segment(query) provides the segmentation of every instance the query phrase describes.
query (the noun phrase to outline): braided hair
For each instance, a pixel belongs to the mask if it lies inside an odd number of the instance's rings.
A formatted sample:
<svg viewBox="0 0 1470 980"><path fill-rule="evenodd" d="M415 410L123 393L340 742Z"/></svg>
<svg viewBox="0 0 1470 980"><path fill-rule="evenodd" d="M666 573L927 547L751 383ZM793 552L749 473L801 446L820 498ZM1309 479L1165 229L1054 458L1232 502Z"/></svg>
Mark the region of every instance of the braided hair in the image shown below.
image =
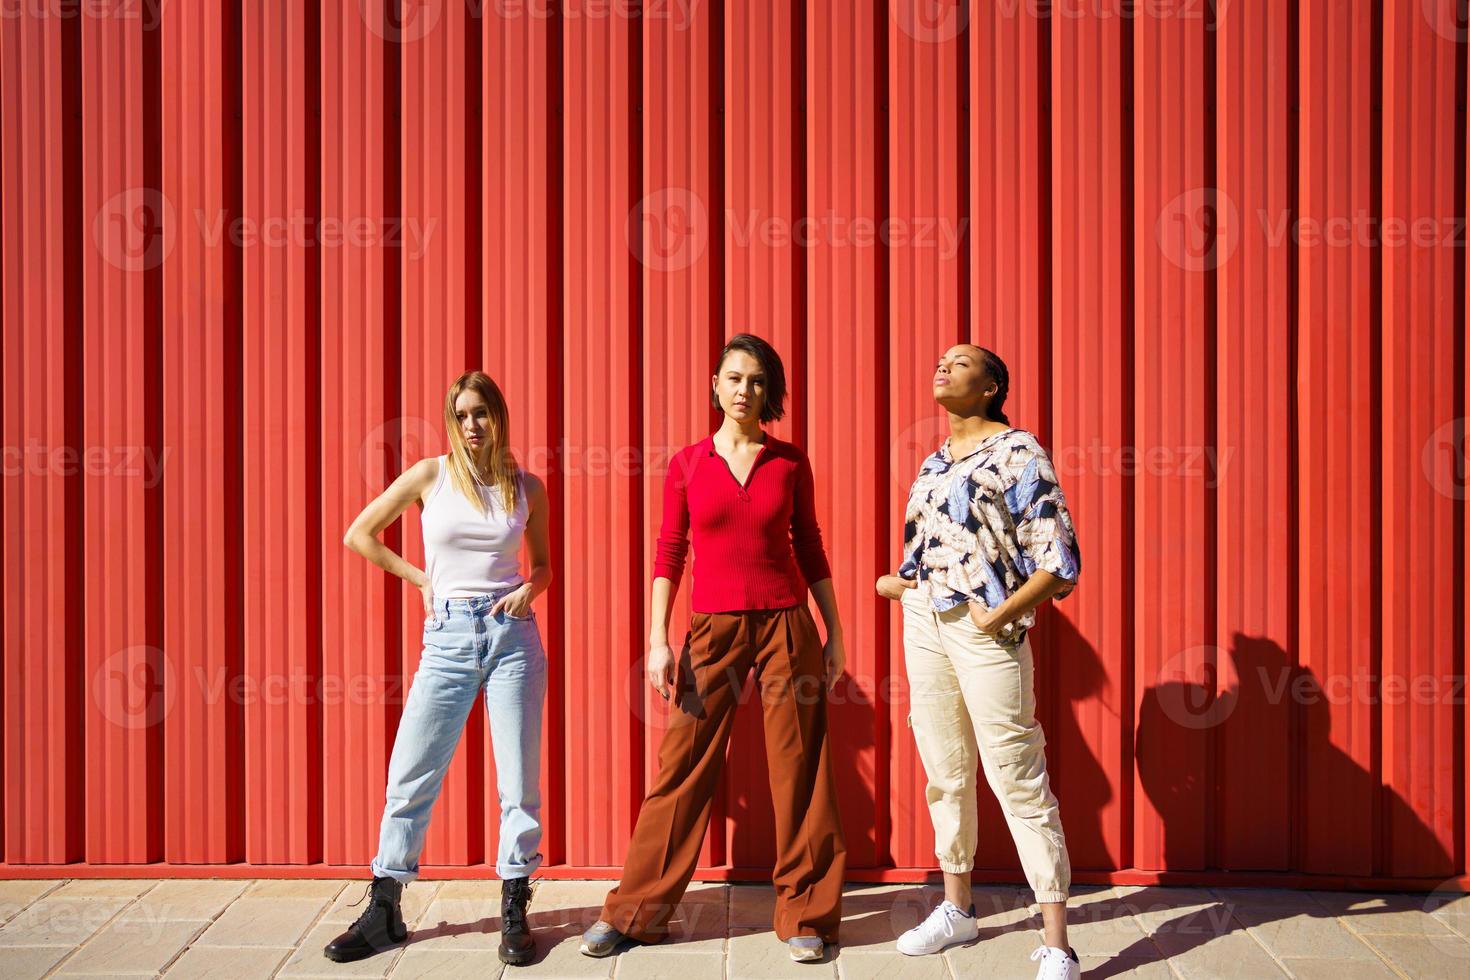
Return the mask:
<svg viewBox="0 0 1470 980"><path fill-rule="evenodd" d="M987 408L987 418L1007 425L1011 423L1002 408L1008 393L1009 381L1008 368L1002 359L992 351L979 347L988 376L995 381L997 389Z"/></svg>

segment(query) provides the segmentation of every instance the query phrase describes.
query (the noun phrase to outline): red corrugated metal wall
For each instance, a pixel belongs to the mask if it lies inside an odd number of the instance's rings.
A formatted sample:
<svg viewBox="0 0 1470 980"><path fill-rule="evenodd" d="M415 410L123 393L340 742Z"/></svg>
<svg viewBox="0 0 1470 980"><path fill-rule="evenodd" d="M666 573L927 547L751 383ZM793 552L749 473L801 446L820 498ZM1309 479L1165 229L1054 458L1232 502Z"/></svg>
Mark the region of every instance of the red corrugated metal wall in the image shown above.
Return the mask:
<svg viewBox="0 0 1470 980"><path fill-rule="evenodd" d="M934 863L920 770L909 734L898 616L871 583L897 563L902 499L919 461L945 434L926 382L936 355L961 339L995 347L1012 365L1012 418L1049 444L1075 511L1088 569L1076 596L1045 614L1037 638L1039 700L1078 880L1251 880L1436 884L1466 871L1465 16L1464 0L1237 0L1229 5L937 0L251 0L18 0L0 5L3 366L3 868L300 874L362 865L372 856L392 733L420 651L418 595L341 547L345 525L405 464L444 447L439 399L454 374L477 365L499 378L512 404L515 447L550 486L558 579L539 610L553 664L544 791L551 874L617 869L655 759L664 715L640 677L653 541L668 454L712 429L706 382L724 337L749 328L784 352L794 398L777 431L811 453L852 663L832 707L851 868L856 876L907 876ZM756 698L742 708L704 862L708 875L758 875L773 857L762 735ZM494 770L482 708L476 710L436 811L425 863L485 875L496 845ZM979 867L1019 880L999 811L985 799ZM414 514L386 538L422 561Z"/></svg>

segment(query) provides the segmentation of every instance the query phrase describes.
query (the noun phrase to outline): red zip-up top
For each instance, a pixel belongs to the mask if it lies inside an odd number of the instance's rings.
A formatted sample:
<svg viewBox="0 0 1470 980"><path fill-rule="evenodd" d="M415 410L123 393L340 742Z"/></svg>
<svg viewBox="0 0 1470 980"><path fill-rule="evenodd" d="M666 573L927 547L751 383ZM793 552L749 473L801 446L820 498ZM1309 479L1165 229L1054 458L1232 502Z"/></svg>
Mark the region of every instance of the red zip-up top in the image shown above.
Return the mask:
<svg viewBox="0 0 1470 980"><path fill-rule="evenodd" d="M805 604L808 585L831 577L815 513L813 475L803 450L768 433L743 487L724 459L716 452L712 435L676 453L665 481L663 522L657 545L654 575L679 583L691 541L695 555L691 605L695 612L710 613L752 609L773 609Z"/></svg>

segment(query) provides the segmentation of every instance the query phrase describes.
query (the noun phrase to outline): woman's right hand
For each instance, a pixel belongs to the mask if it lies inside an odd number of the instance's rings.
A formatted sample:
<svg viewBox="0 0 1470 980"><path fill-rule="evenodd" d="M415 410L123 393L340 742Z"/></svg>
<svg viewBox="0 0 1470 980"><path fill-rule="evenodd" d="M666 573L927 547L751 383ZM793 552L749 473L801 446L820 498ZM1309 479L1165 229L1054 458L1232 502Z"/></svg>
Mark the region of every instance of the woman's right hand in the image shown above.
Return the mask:
<svg viewBox="0 0 1470 980"><path fill-rule="evenodd" d="M671 699L674 679L675 660L672 650L666 642L662 643L650 642L646 667L650 683L657 692L667 701Z"/></svg>
<svg viewBox="0 0 1470 980"><path fill-rule="evenodd" d="M433 598L432 583L426 579L423 585L420 586L420 590L423 600L426 617L431 617L434 615L433 606Z"/></svg>
<svg viewBox="0 0 1470 980"><path fill-rule="evenodd" d="M905 590L917 588L917 582L892 574L882 576L877 580L876 589L879 595L889 600L900 600Z"/></svg>

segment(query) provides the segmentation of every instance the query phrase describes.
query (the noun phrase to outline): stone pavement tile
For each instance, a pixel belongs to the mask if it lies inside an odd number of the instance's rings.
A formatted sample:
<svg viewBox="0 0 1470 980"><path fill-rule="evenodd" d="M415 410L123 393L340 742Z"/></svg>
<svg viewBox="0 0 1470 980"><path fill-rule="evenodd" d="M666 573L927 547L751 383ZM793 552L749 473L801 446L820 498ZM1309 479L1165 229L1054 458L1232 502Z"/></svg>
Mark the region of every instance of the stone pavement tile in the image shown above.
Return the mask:
<svg viewBox="0 0 1470 980"><path fill-rule="evenodd" d="M723 951L686 951L682 948L659 944L652 946L634 945L618 956L615 977L619 980L705 980L725 980L725 956Z"/></svg>
<svg viewBox="0 0 1470 980"><path fill-rule="evenodd" d="M498 902L500 893L499 881L484 879L447 880L440 882L429 882L421 879L408 885L405 889L405 894L426 885L437 885L437 897L448 899L473 899L491 902Z"/></svg>
<svg viewBox="0 0 1470 980"><path fill-rule="evenodd" d="M977 915L986 915L1018 911L1030 912L1039 910L1029 889L1005 885L989 885L972 887L972 902L976 905ZM936 887L935 891L941 898L943 893L941 888Z"/></svg>
<svg viewBox="0 0 1470 980"><path fill-rule="evenodd" d="M1376 980L1399 976L1386 966L1376 955L1371 960L1349 959L1318 959L1286 957L1282 960L1290 974L1297 980Z"/></svg>
<svg viewBox="0 0 1470 980"><path fill-rule="evenodd" d="M1241 888L1221 888L1208 889L1219 899L1234 907L1259 907L1282 908L1322 912L1326 909L1311 891L1291 889Z"/></svg>
<svg viewBox="0 0 1470 980"><path fill-rule="evenodd" d="M1010 929L1002 931L982 931L980 939L973 943L949 947L942 955L949 963L955 977L984 977L990 980L1034 980L1038 966L1028 958L1039 943L1037 934L1029 930Z"/></svg>
<svg viewBox="0 0 1470 980"><path fill-rule="evenodd" d="M366 907L369 884L362 882L349 882L323 916L321 921L338 924L339 931L356 920ZM403 890L400 906L404 921L411 929L439 893L442 885L438 882L416 881ZM498 893L494 901L494 910L498 912Z"/></svg>
<svg viewBox="0 0 1470 980"><path fill-rule="evenodd" d="M60 976L83 975L113 976L129 974L156 975L182 951L204 927L202 922L157 920L125 912L113 920L93 937L56 972Z"/></svg>
<svg viewBox="0 0 1470 980"><path fill-rule="evenodd" d="M78 946L104 926L117 912L130 902L130 898L72 898L58 897L53 893L31 904L0 927L0 946Z"/></svg>
<svg viewBox="0 0 1470 980"><path fill-rule="evenodd" d="M530 908L532 926L537 927L543 925L574 928L579 937L598 920L607 891L611 886L606 882L540 880L533 884L533 895ZM492 914L498 917L500 906L500 893L498 882L494 883Z"/></svg>
<svg viewBox="0 0 1470 980"><path fill-rule="evenodd" d="M1101 957L1120 956L1151 959L1156 955L1156 948L1149 939L1144 927L1132 912L1133 905L1110 890L1091 899L1068 905L1068 940L1080 956L1084 954ZM1040 945L1043 937L1041 916L1039 914L1025 922Z"/></svg>
<svg viewBox="0 0 1470 980"><path fill-rule="evenodd" d="M1470 976L1470 943L1455 935L1426 938L1406 935L1374 935L1367 938L1374 947L1405 975L1416 980L1440 980Z"/></svg>
<svg viewBox="0 0 1470 980"><path fill-rule="evenodd" d="M1444 921L1430 912L1438 904L1428 894L1383 893L1317 892L1313 895L1349 929L1360 935L1392 935L1415 936L1445 935L1451 931Z"/></svg>
<svg viewBox="0 0 1470 980"><path fill-rule="evenodd" d="M163 975L168 980L268 980L291 952L290 948L274 947L214 947L193 945L183 953Z"/></svg>
<svg viewBox="0 0 1470 980"><path fill-rule="evenodd" d="M1425 896L1424 905L1436 916L1457 926L1457 930L1463 933L1470 929L1470 894L1438 891Z"/></svg>
<svg viewBox="0 0 1470 980"><path fill-rule="evenodd" d="M531 963L506 970L505 976L510 977L600 978L611 977L618 963L618 955L599 959L580 954L581 933L583 929L568 920L565 924L545 926L533 923L536 939L536 955Z"/></svg>
<svg viewBox="0 0 1470 980"><path fill-rule="evenodd" d="M706 882L692 881L684 894L683 901L709 901L728 902L728 895L731 885L727 883L718 881Z"/></svg>
<svg viewBox="0 0 1470 980"><path fill-rule="evenodd" d="M1068 925L1068 941L1080 956L1084 954L1101 957L1123 956L1130 958L1153 958L1156 949L1138 921L1129 917L1082 922ZM1026 930L1034 938L1037 945L1042 943L1044 934L1039 922L1035 928Z"/></svg>
<svg viewBox="0 0 1470 980"><path fill-rule="evenodd" d="M0 923L2 923L41 897L64 884L63 880L48 879L44 880L8 880L0 881Z"/></svg>
<svg viewBox="0 0 1470 980"><path fill-rule="evenodd" d="M74 879L68 881L53 893L58 897L75 898L136 898L159 884L157 879Z"/></svg>
<svg viewBox="0 0 1470 980"><path fill-rule="evenodd" d="M729 928L747 930L764 928L768 930L773 927L775 900L775 891L770 885L732 884L729 890Z"/></svg>
<svg viewBox="0 0 1470 980"><path fill-rule="evenodd" d="M950 968L942 955L910 957L891 949L885 951L876 949L850 950L844 944L838 956L838 969L841 980L893 980L900 977L904 980L951 980Z"/></svg>
<svg viewBox="0 0 1470 980"><path fill-rule="evenodd" d="M1176 951L1166 950L1169 966L1186 980L1238 980L1245 977L1254 980L1288 976L1277 963L1245 930L1213 936L1193 945L1184 945Z"/></svg>
<svg viewBox="0 0 1470 980"><path fill-rule="evenodd" d="M410 947L403 952L389 975L394 980L499 980L507 969L495 952L480 950L443 950L417 949Z"/></svg>
<svg viewBox="0 0 1470 980"><path fill-rule="evenodd" d="M409 939L409 948L436 951L497 950L499 942L499 902L484 898L454 898L434 897L414 926ZM533 911L532 926L536 928L535 915Z"/></svg>
<svg viewBox="0 0 1470 980"><path fill-rule="evenodd" d="M265 898L248 896L235 899L194 943L203 946L294 946L316 921L326 905L326 899L306 898Z"/></svg>
<svg viewBox="0 0 1470 980"><path fill-rule="evenodd" d="M345 888L354 882L341 879L294 879L266 880L262 879L252 882L244 896L252 898L287 898L331 900L338 896ZM358 881L359 888L368 881Z"/></svg>
<svg viewBox="0 0 1470 980"><path fill-rule="evenodd" d="M1291 957L1322 959L1377 959L1372 950L1337 918L1324 911L1304 911L1251 905L1236 908L1234 915L1269 952L1278 958Z"/></svg>
<svg viewBox="0 0 1470 980"><path fill-rule="evenodd" d="M276 975L282 978L319 977L384 978L403 948L402 944L387 948L373 956L349 963L337 963L326 958L322 951L325 945L343 930L340 923L318 923L302 940Z"/></svg>
<svg viewBox="0 0 1470 980"><path fill-rule="evenodd" d="M1233 909L1233 903L1224 902L1209 889L1180 887L1149 886L1129 886L1119 885L1112 888L1112 899L1136 913L1163 913L1223 906L1228 909Z"/></svg>
<svg viewBox="0 0 1470 980"><path fill-rule="evenodd" d="M674 949L684 953L724 953L727 930L727 910L723 902L703 899L681 902L668 922L668 936L655 947L661 949Z"/></svg>
<svg viewBox="0 0 1470 980"><path fill-rule="evenodd" d="M840 929L840 944L844 955L857 952L894 953L894 944L899 935L926 917L933 904L942 899L942 891L935 889L931 892L923 887L911 885L885 884L848 889L844 892L842 921Z"/></svg>
<svg viewBox="0 0 1470 980"><path fill-rule="evenodd" d="M1165 955L1173 955L1202 945L1213 939L1233 934L1249 939L1245 927L1235 919L1232 909L1224 903L1215 902L1204 906L1190 906L1178 909L1135 913L1134 917L1145 933Z"/></svg>
<svg viewBox="0 0 1470 980"><path fill-rule="evenodd" d="M49 972L55 964L72 951L72 947L58 946L40 946L38 947L10 947L0 950L0 960L4 965L3 975L8 980L38 980Z"/></svg>
<svg viewBox="0 0 1470 980"><path fill-rule="evenodd" d="M251 883L246 880L208 879L171 879L162 881L138 900L133 908L156 920L185 921L210 921L219 915L232 901L240 896Z"/></svg>
<svg viewBox="0 0 1470 980"><path fill-rule="evenodd" d="M727 965L727 976L732 980L812 980L816 978L832 978L836 977L834 949L827 949L825 961L818 963L797 963L791 959L786 944L777 939L773 931L767 927L762 929L734 928L730 930Z"/></svg>
<svg viewBox="0 0 1470 980"><path fill-rule="evenodd" d="M1174 975L1165 959L1125 955L1113 956L1095 956L1083 954L1079 951L1079 960L1083 976L1096 979L1122 977L1140 980L1173 980Z"/></svg>

